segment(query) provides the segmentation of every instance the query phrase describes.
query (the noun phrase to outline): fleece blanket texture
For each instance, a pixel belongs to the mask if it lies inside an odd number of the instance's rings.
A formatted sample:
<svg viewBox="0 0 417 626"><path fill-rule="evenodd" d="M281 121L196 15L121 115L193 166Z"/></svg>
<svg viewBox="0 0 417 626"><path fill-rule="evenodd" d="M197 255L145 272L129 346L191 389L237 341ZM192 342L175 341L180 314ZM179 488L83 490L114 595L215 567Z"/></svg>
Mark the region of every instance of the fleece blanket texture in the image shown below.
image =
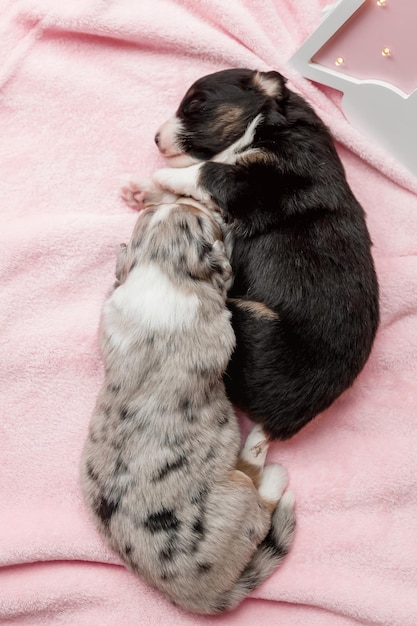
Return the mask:
<svg viewBox="0 0 417 626"><path fill-rule="evenodd" d="M0 0L0 269L1 275L0 332L0 624L85 626L190 625L346 626L355 624L417 626L417 182L388 155L349 125L341 111L340 94L302 79L287 64L291 55L318 24L325 0L193 0ZM82 502L78 479L80 454L103 373L97 338L100 309L114 278L115 248L129 237L137 216L118 197L127 174L149 175L163 163L152 140L157 127L172 114L185 90L199 76L232 66L280 70L313 105L333 132L352 188L366 209L381 290L381 324L370 360L352 388L292 440L271 446L269 460L284 463L296 496L298 525L294 546L283 566L233 612L213 619L184 614L127 571L98 535ZM242 432L247 433L250 421L241 416Z"/></svg>

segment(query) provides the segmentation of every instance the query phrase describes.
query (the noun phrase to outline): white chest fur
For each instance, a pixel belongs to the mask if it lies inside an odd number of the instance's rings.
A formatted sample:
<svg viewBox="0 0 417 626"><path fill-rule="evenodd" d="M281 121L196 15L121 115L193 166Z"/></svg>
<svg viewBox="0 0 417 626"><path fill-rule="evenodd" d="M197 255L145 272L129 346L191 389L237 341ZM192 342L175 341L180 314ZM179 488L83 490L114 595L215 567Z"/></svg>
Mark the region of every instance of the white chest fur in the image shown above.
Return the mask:
<svg viewBox="0 0 417 626"><path fill-rule="evenodd" d="M104 307L104 318L107 329L114 337L128 333L132 333L134 326L144 331L149 330L173 331L191 326L197 313L199 305L199 300L196 294L187 294L176 287L166 274L161 271L157 265L151 263L133 268L125 282L114 291ZM116 341L120 344L124 342Z"/></svg>

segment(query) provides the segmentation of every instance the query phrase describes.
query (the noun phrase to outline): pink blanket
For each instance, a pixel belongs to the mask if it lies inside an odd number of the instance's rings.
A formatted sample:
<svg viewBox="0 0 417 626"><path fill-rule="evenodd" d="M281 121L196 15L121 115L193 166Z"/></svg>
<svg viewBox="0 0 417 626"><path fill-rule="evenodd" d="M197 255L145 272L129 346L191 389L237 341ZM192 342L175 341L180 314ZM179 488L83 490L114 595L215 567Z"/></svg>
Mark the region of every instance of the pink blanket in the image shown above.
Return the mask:
<svg viewBox="0 0 417 626"><path fill-rule="evenodd" d="M417 625L417 328L417 184L393 159L348 125L340 110L340 95L298 77L285 63L319 21L323 0L2 0L0 7L0 176L1 366L0 403L0 624L108 626L207 624L331 626L358 624L413 626ZM102 374L97 341L97 327L102 302L113 281L116 245L128 237L137 216L119 200L119 189L126 173L146 175L163 164L152 141L155 130L173 112L185 89L200 75L235 65L280 70L291 77L291 85L309 99L334 133L354 192L366 208L381 288L382 322L371 358L354 387L291 441L272 445L269 457L286 465L297 501L298 528L294 548L283 566L232 614L206 619L181 613L125 569L99 538L82 503L78 480L80 454Z"/></svg>

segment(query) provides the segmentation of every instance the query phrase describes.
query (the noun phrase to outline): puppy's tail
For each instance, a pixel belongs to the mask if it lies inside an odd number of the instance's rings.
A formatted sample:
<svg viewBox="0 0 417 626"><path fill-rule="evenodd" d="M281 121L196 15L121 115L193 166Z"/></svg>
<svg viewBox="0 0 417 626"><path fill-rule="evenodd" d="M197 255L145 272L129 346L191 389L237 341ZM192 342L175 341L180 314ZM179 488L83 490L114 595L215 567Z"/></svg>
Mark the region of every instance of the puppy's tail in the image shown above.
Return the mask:
<svg viewBox="0 0 417 626"><path fill-rule="evenodd" d="M271 527L267 535L260 545L233 588L223 596L216 611L230 610L234 608L255 588L268 578L280 564L289 551L293 540L295 530L294 495L289 489L281 498L273 514Z"/></svg>

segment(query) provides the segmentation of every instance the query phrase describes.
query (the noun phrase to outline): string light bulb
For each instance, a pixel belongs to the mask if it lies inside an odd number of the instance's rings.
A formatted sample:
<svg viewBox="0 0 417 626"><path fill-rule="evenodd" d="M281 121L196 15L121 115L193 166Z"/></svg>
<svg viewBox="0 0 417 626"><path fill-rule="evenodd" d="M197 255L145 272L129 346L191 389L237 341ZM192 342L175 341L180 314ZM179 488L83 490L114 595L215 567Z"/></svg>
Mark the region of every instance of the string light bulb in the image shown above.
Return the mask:
<svg viewBox="0 0 417 626"><path fill-rule="evenodd" d="M387 0L377 0L376 4L380 7L382 7L386 6Z"/></svg>
<svg viewBox="0 0 417 626"><path fill-rule="evenodd" d="M389 48L387 47L383 47L381 51L382 56L387 57L389 57L391 54L391 52Z"/></svg>
<svg viewBox="0 0 417 626"><path fill-rule="evenodd" d="M344 65L344 58L342 57L337 57L335 61L335 65L338 66L342 65L343 63Z"/></svg>

